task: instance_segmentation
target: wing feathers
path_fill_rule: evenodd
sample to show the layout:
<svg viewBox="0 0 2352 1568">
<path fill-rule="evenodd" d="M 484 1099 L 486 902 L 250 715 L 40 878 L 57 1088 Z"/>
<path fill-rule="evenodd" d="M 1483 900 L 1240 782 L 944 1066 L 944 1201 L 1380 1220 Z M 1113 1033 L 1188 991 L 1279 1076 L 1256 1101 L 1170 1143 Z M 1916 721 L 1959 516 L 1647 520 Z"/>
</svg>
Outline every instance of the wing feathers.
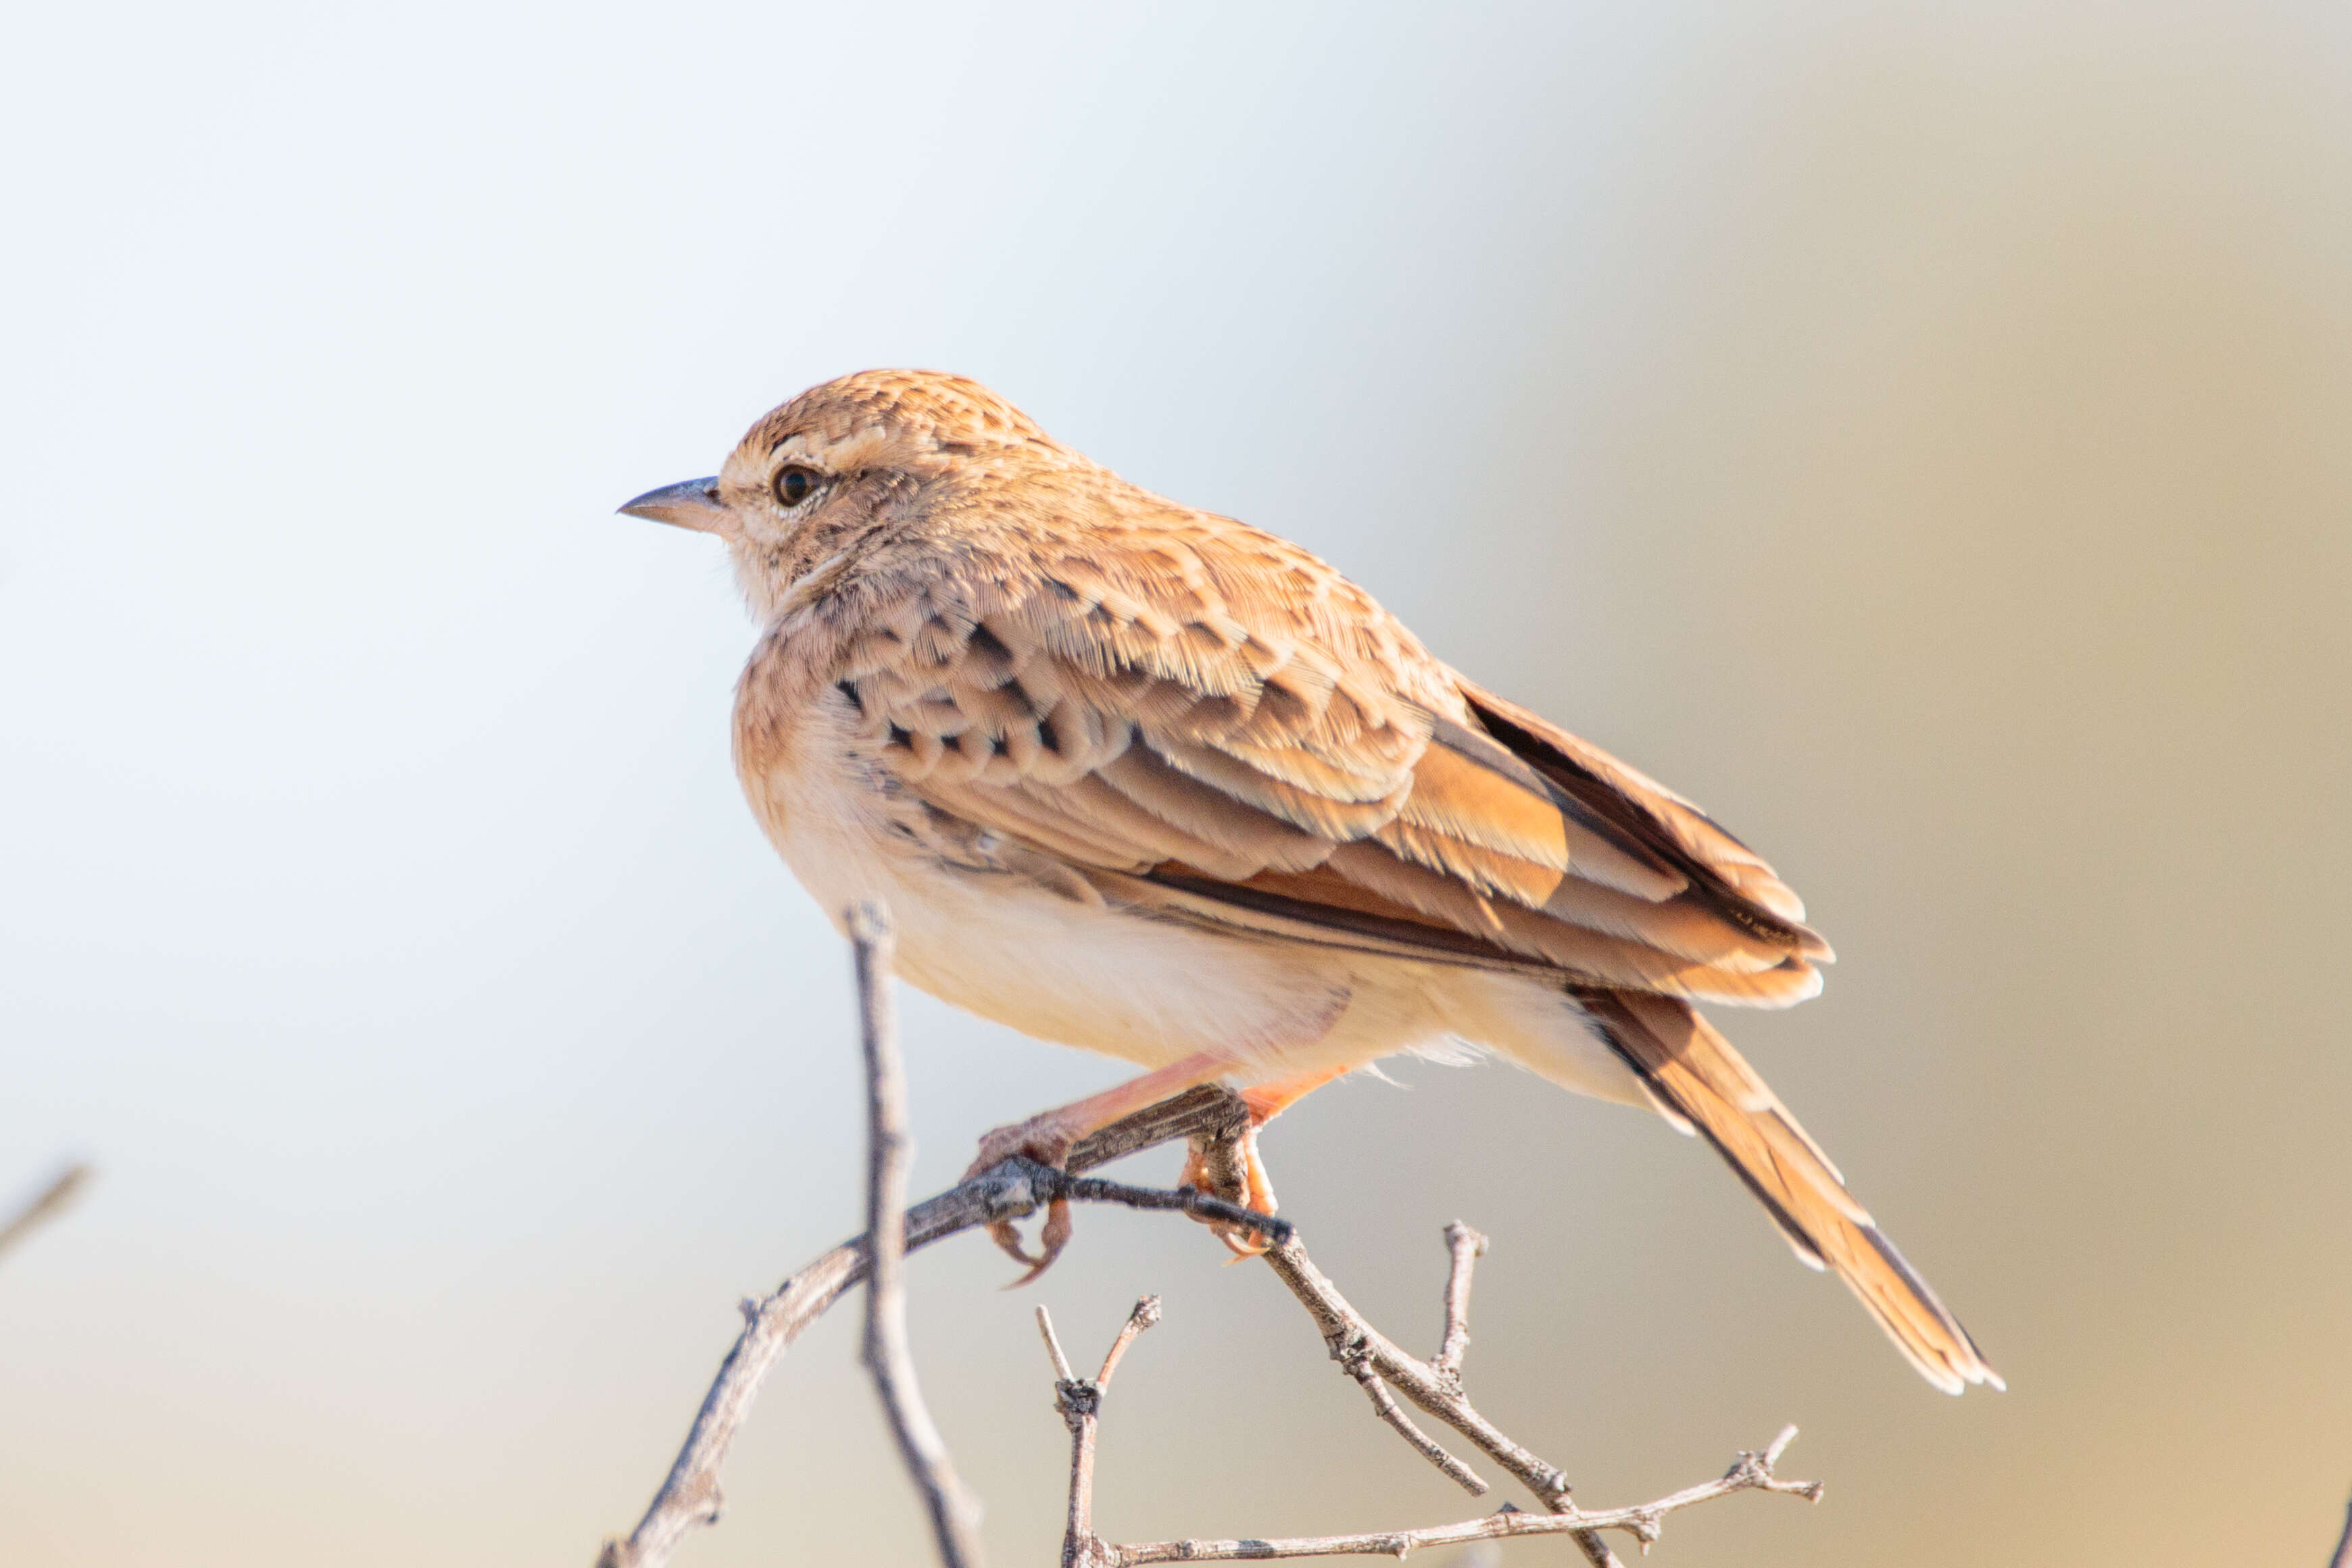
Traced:
<svg viewBox="0 0 2352 1568">
<path fill-rule="evenodd" d="M 1548 866 L 1654 900 L 1671 897 L 1687 885 L 1687 879 L 1656 858 L 1613 842 L 1588 823 L 1584 810 L 1528 769 L 1515 775 L 1492 769 L 1459 747 L 1454 728 L 1447 725 L 1413 768 L 1412 789 L 1401 812 L 1403 821 Z"/>
<path fill-rule="evenodd" d="M 1307 869 L 1321 863 L 1333 847 L 1329 840 L 1298 828 L 1177 770 L 1149 747 L 1131 747 L 1095 775 L 1138 806 L 1197 839 L 1254 863 L 1254 868 Z"/>
<path fill-rule="evenodd" d="M 1291 878 L 1277 894 L 1262 880 L 1246 899 L 1186 894 L 1201 918 L 1265 920 L 1274 897 L 1290 931 L 1324 923 L 1353 943 L 1378 919 L 1383 951 L 1554 971 L 1570 980 L 1748 1005 L 1780 1006 L 1816 994 L 1827 946 L 1795 922 L 1769 868 L 1678 798 L 1543 721 L 1465 686 L 1374 612 L 1364 645 L 1342 647 L 1213 597 L 1223 563 L 1170 552 L 1150 591 L 1144 577 L 1066 560 L 1026 591 L 1007 581 L 938 584 L 869 622 L 846 646 L 837 683 L 876 754 L 906 787 L 935 807 L 1089 871 L 1137 874 L 1173 861 L 1206 881 Z"/>
<path fill-rule="evenodd" d="M 1429 656 L 1370 599 L 1305 552 L 1221 521 L 1215 528 L 1110 527 L 1081 554 L 1045 551 L 937 565 L 867 594 L 828 673 L 869 757 L 898 789 L 966 825 L 1000 864 L 1126 907 L 1237 935 L 1519 973 L 1569 993 L 1669 1119 L 1708 1138 L 1760 1199 L 1801 1258 L 1838 1273 L 1929 1381 L 1956 1393 L 1966 1382 L 1999 1382 L 1966 1334 L 1844 1189 L 1835 1168 L 1692 1001 L 1778 1007 L 1816 994 L 1829 945 L 1803 925 L 1804 906 L 1767 864 L 1690 803 L 1582 740 L 1467 682 Z"/>
<path fill-rule="evenodd" d="M 1827 943 L 1803 925 L 1804 905 L 1762 859 L 1682 797 L 1583 740 L 1465 679 L 1460 688 L 1480 719 L 1501 742 L 1609 823 L 1688 870 L 1696 872 L 1723 896 L 1727 912 L 1755 930 L 1791 941 L 1806 956 L 1826 962 L 1834 957 Z"/>
</svg>

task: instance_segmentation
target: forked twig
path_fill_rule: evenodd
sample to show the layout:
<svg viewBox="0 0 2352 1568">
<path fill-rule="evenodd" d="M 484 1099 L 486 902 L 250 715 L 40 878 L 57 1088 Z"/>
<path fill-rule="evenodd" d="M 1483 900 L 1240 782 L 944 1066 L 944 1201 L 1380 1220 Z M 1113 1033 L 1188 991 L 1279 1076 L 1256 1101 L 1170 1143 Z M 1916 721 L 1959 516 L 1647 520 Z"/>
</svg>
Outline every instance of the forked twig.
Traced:
<svg viewBox="0 0 2352 1568">
<path fill-rule="evenodd" d="M 772 1294 L 740 1303 L 745 1324 L 724 1359 L 660 1488 L 628 1537 L 605 1542 L 596 1568 L 663 1568 L 691 1531 L 717 1522 L 724 1506 L 718 1479 L 734 1438 L 766 1378 L 793 1342 L 868 1273 L 866 1237 L 843 1242 L 787 1278 Z M 905 1248 L 909 1253 L 966 1230 L 1032 1215 L 1055 1197 L 1181 1213 L 1256 1230 L 1273 1239 L 1291 1235 L 1288 1224 L 1187 1189 L 1166 1191 L 1074 1174 L 1171 1141 L 1231 1138 L 1247 1122 L 1248 1108 L 1233 1090 L 1210 1084 L 1147 1108 L 1079 1142 L 1060 1172 L 1025 1159 L 1010 1159 L 905 1211 Z"/>
<path fill-rule="evenodd" d="M 1741 1452 L 1722 1478 L 1636 1507 L 1603 1511 L 1564 1514 L 1526 1512 L 1508 1507 L 1482 1518 L 1438 1527 L 1349 1535 L 1278 1539 L 1189 1540 L 1110 1546 L 1097 1561 L 1102 1568 L 1133 1568 L 1158 1563 L 1284 1559 L 1344 1555 L 1384 1555 L 1402 1558 L 1416 1549 L 1531 1535 L 1622 1531 L 1633 1534 L 1646 1546 L 1659 1538 L 1661 1522 L 1668 1513 L 1743 1490 L 1759 1489 L 1819 1500 L 1821 1482 L 1787 1482 L 1773 1476 L 1772 1468 L 1797 1431 L 1790 1426 L 1762 1453 Z"/>
<path fill-rule="evenodd" d="M 1113 1560 L 1092 1529 L 1092 1503 L 1097 1431 L 1103 1393 L 1127 1348 L 1141 1332 L 1157 1323 L 1161 1314 L 1160 1298 L 1149 1295 L 1139 1299 L 1107 1354 L 1100 1370 L 1093 1381 L 1075 1378 L 1054 1331 L 1049 1312 L 1041 1304 L 1036 1317 L 1055 1372 L 1055 1407 L 1071 1434 L 1072 1450 L 1061 1568 L 1103 1568 Z"/>
<path fill-rule="evenodd" d="M 1423 1547 L 1466 1544 L 1520 1536 L 1566 1533 L 1580 1540 L 1608 1529 L 1632 1533 L 1646 1548 L 1658 1538 L 1666 1514 L 1736 1492 L 1756 1489 L 1819 1500 L 1822 1483 L 1784 1481 L 1773 1474 L 1775 1465 L 1797 1435 L 1795 1426 L 1785 1426 L 1765 1451 L 1741 1452 L 1721 1478 L 1636 1507 L 1593 1512 L 1573 1510 L 1535 1514 L 1507 1505 L 1494 1514 L 1455 1523 L 1407 1530 L 1317 1537 L 1171 1541 L 1118 1544 L 1104 1542 L 1092 1528 L 1092 1498 L 1102 1399 L 1108 1374 L 1129 1341 L 1160 1315 L 1157 1298 L 1139 1300 L 1096 1381 L 1075 1380 L 1044 1308 L 1038 1309 L 1039 1324 L 1056 1371 L 1056 1406 L 1072 1434 L 1072 1456 L 1066 1531 L 1060 1559 L 1062 1568 L 1135 1568 L 1160 1563 L 1286 1559 L 1348 1555 L 1383 1555 L 1400 1558 Z M 1449 1290 L 1449 1329 L 1460 1318 Z M 1457 1231 L 1475 1236 L 1459 1224 L 1449 1228 L 1449 1241 Z"/>
<path fill-rule="evenodd" d="M 1624 1530 L 1648 1547 L 1667 1513 L 1737 1491 L 1757 1489 L 1819 1498 L 1820 1483 L 1780 1481 L 1771 1471 L 1796 1430 L 1787 1427 L 1762 1454 L 1743 1453 L 1723 1478 L 1629 1510 L 1578 1511 L 1561 1472 L 1501 1432 L 1475 1409 L 1462 1388 L 1472 1268 L 1486 1239 L 1458 1221 L 1445 1231 L 1451 1258 L 1439 1351 L 1428 1363 L 1409 1355 L 1370 1326 L 1315 1267 L 1291 1225 L 1192 1190 L 1139 1187 L 1075 1173 L 1174 1138 L 1191 1139 L 1215 1185 L 1239 1172 L 1248 1107 L 1232 1089 L 1209 1085 L 1148 1108 L 1080 1142 L 1061 1171 L 1014 1157 L 902 1212 L 907 1152 L 904 1089 L 890 1013 L 887 922 L 870 906 L 853 914 L 869 1089 L 868 1232 L 824 1254 L 766 1297 L 741 1304 L 746 1324 L 725 1360 L 663 1485 L 629 1538 L 606 1542 L 598 1568 L 662 1568 L 688 1532 L 719 1517 L 719 1468 L 765 1376 L 793 1341 L 856 1282 L 871 1278 L 866 1355 L 908 1467 L 929 1504 L 942 1559 L 951 1568 L 977 1565 L 976 1507 L 955 1481 L 942 1442 L 921 1405 L 905 1342 L 902 1269 L 905 1254 L 966 1229 L 1031 1215 L 1056 1197 L 1182 1213 L 1256 1233 L 1266 1244 L 1265 1261 L 1313 1318 L 1333 1359 L 1364 1389 L 1379 1415 L 1440 1470 L 1477 1494 L 1486 1484 L 1412 1422 L 1391 1390 L 1454 1430 L 1528 1487 L 1548 1511 L 1501 1510 L 1476 1520 L 1418 1530 L 1288 1540 L 1181 1541 L 1111 1545 L 1095 1534 L 1091 1517 L 1096 1442 L 1104 1388 L 1134 1339 L 1159 1319 L 1158 1299 L 1140 1299 L 1092 1381 L 1075 1377 L 1042 1307 L 1038 1322 L 1055 1370 L 1056 1406 L 1072 1431 L 1072 1468 L 1063 1568 L 1121 1568 L 1148 1563 L 1370 1553 L 1400 1556 L 1414 1549 L 1535 1534 L 1570 1534 L 1593 1565 L 1622 1568 L 1599 1532 Z M 2352 1521 L 2335 1568 L 2352 1568 Z M 0 1231 L 2 1244 L 27 1221 Z"/>
<path fill-rule="evenodd" d="M 1360 1384 L 1368 1374 L 1377 1376 L 1426 1413 L 1454 1428 L 1525 1485 L 1551 1514 L 1575 1515 L 1565 1474 L 1494 1426 L 1467 1399 L 1457 1368 L 1433 1366 L 1408 1354 L 1369 1323 L 1314 1265 L 1296 1236 L 1265 1253 L 1267 1263 L 1313 1318 L 1333 1359 Z M 1578 1545 L 1595 1568 L 1608 1568 L 1618 1561 L 1592 1526 L 1573 1531 Z M 1452 1310 L 1457 1289 L 1461 1295 L 1463 1343 L 1466 1346 L 1466 1265 L 1458 1247 L 1448 1289 L 1449 1331 L 1455 1320 Z"/>
</svg>

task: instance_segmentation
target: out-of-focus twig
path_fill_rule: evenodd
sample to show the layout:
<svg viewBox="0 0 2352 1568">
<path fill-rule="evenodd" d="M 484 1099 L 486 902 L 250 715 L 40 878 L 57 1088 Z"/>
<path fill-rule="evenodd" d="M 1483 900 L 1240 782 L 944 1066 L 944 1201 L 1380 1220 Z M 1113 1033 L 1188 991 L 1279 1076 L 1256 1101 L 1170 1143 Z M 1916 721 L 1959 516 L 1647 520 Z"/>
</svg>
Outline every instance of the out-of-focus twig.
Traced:
<svg viewBox="0 0 2352 1568">
<path fill-rule="evenodd" d="M 1477 1254 L 1476 1234 L 1457 1224 L 1446 1232 L 1453 1260 L 1446 1293 L 1444 1333 L 1437 1364 L 1421 1362 L 1372 1327 L 1315 1267 L 1297 1236 L 1268 1249 L 1265 1261 L 1313 1318 L 1333 1360 L 1370 1393 L 1390 1386 L 1424 1412 L 1452 1427 L 1526 1486 L 1553 1516 L 1578 1517 L 1565 1474 L 1505 1434 L 1477 1411 L 1465 1393 L 1458 1365 L 1460 1350 L 1467 1346 L 1468 1262 Z M 1383 1402 L 1375 1394 L 1375 1410 L 1433 1464 L 1458 1481 L 1466 1468 L 1405 1420 L 1392 1399 Z M 1622 1568 L 1594 1525 L 1572 1529 L 1572 1537 L 1593 1568 Z"/>
<path fill-rule="evenodd" d="M 1528 1535 L 1621 1531 L 1632 1533 L 1646 1546 L 1658 1538 L 1661 1521 L 1668 1513 L 1743 1490 L 1759 1489 L 1818 1499 L 1821 1483 L 1783 1481 L 1772 1474 L 1775 1463 L 1797 1432 L 1786 1426 L 1764 1452 L 1741 1452 L 1724 1477 L 1633 1508 L 1579 1513 L 1532 1513 L 1507 1507 L 1493 1514 L 1451 1525 L 1373 1533 L 1290 1539 L 1191 1540 L 1108 1546 L 1087 1568 L 1134 1568 L 1159 1563 L 1285 1559 L 1343 1555 L 1386 1555 L 1400 1558 L 1423 1547 L 1463 1544 Z"/>
<path fill-rule="evenodd" d="M 907 1237 L 903 1208 L 910 1154 L 903 1068 L 899 1058 L 891 979 L 896 937 L 884 909 L 868 902 L 851 910 L 847 923 L 854 949 L 861 1013 L 861 1034 L 868 1091 L 868 1287 L 864 1356 L 905 1463 L 925 1501 L 943 1568 L 980 1568 L 979 1505 L 956 1476 L 943 1438 L 922 1400 L 906 1333 L 904 1269 Z"/>
<path fill-rule="evenodd" d="M 26 1202 L 12 1217 L 0 1224 L 0 1254 L 5 1254 L 37 1228 L 62 1214 L 80 1194 L 93 1174 L 92 1166 L 76 1162 L 64 1168 L 44 1189 Z"/>
<path fill-rule="evenodd" d="M 1440 1349 L 1429 1363 L 1413 1358 L 1372 1327 L 1315 1267 L 1291 1225 L 1187 1187 L 1165 1192 L 1075 1173 L 1177 1137 L 1191 1140 L 1209 1185 L 1233 1191 L 1242 1170 L 1249 1107 L 1231 1089 L 1208 1085 L 1145 1109 L 1078 1142 L 1062 1170 L 1012 1158 L 902 1211 L 907 1151 L 903 1081 L 889 1008 L 889 934 L 884 916 L 869 906 L 853 914 L 869 1097 L 868 1232 L 818 1258 L 766 1297 L 741 1304 L 746 1324 L 723 1363 L 664 1483 L 629 1538 L 606 1542 L 597 1568 L 663 1568 L 687 1533 L 720 1517 L 718 1473 L 765 1376 L 793 1340 L 857 1281 L 871 1279 L 866 1356 L 909 1468 L 925 1496 L 948 1568 L 977 1568 L 976 1507 L 961 1489 L 918 1394 L 904 1335 L 902 1267 L 905 1254 L 965 1229 L 1029 1215 L 1058 1197 L 1181 1212 L 1255 1233 L 1266 1244 L 1265 1261 L 1312 1317 L 1333 1359 L 1363 1388 L 1381 1416 L 1439 1469 L 1477 1494 L 1486 1484 L 1406 1416 L 1394 1394 L 1454 1429 L 1530 1489 L 1547 1511 L 1501 1510 L 1476 1520 L 1406 1531 L 1311 1538 L 1108 1543 L 1094 1532 L 1092 1513 L 1096 1443 L 1103 1391 L 1129 1344 L 1160 1316 L 1157 1298 L 1139 1300 L 1093 1381 L 1075 1377 L 1043 1308 L 1038 1324 L 1055 1364 L 1057 1406 L 1072 1434 L 1072 1464 L 1063 1568 L 1134 1568 L 1146 1563 L 1360 1554 L 1402 1556 L 1418 1547 L 1475 1543 L 1531 1534 L 1568 1534 L 1595 1568 L 1622 1568 L 1600 1532 L 1627 1531 L 1647 1548 L 1668 1513 L 1743 1489 L 1819 1497 L 1820 1483 L 1781 1481 L 1772 1468 L 1796 1431 L 1788 1427 L 1761 1453 L 1743 1453 L 1722 1478 L 1631 1509 L 1578 1510 L 1562 1473 L 1496 1427 L 1472 1405 L 1463 1387 L 1472 1268 L 1486 1239 L 1458 1221 L 1445 1231 L 1450 1258 Z M 0 1236 L 8 1239 L 64 1198 L 47 1195 Z M 2352 1568 L 2352 1520 L 2334 1568 Z"/>
<path fill-rule="evenodd" d="M 1285 1559 L 1347 1555 L 1404 1556 L 1423 1547 L 1468 1544 L 1527 1535 L 1568 1534 L 1580 1541 L 1607 1529 L 1632 1532 L 1645 1549 L 1657 1539 L 1665 1515 L 1741 1490 L 1759 1489 L 1819 1499 L 1821 1483 L 1781 1480 L 1773 1468 L 1798 1432 L 1787 1426 L 1762 1452 L 1741 1452 L 1723 1477 L 1634 1507 L 1586 1513 L 1569 1507 L 1540 1514 L 1508 1507 L 1478 1519 L 1433 1527 L 1320 1537 L 1188 1540 L 1118 1544 L 1101 1540 L 1093 1528 L 1092 1503 L 1099 1419 L 1109 1374 L 1130 1342 L 1160 1317 L 1158 1298 L 1139 1300 L 1095 1381 L 1075 1379 L 1044 1308 L 1037 1316 L 1055 1371 L 1055 1405 L 1072 1436 L 1069 1491 L 1060 1568 L 1135 1568 L 1160 1563 Z M 1451 1345 L 1467 1306 L 1463 1283 L 1477 1234 L 1456 1223 L 1447 1230 L 1458 1263 L 1448 1292 L 1447 1342 Z"/>
<path fill-rule="evenodd" d="M 790 1276 L 771 1295 L 741 1302 L 744 1326 L 724 1360 L 661 1487 L 629 1536 L 606 1542 L 596 1568 L 664 1568 L 688 1534 L 719 1519 L 723 1504 L 718 1479 L 735 1435 L 747 1417 L 765 1378 L 795 1339 L 867 1274 L 866 1238 L 859 1236 L 835 1247 Z M 1230 1138 L 1248 1123 L 1248 1106 L 1231 1089 L 1209 1084 L 1144 1109 L 1079 1142 L 1060 1171 L 1024 1159 L 1009 1159 L 905 1211 L 906 1249 L 910 1252 L 971 1228 L 1032 1215 L 1055 1197 L 1180 1212 L 1258 1230 L 1273 1240 L 1292 1235 L 1287 1224 L 1188 1189 L 1166 1190 L 1129 1185 L 1076 1173 L 1179 1138 Z"/>
<path fill-rule="evenodd" d="M 2330 1568 L 2352 1568 L 2352 1504 L 2347 1504 L 2345 1527 L 2335 1552 L 2331 1560 Z"/>
</svg>

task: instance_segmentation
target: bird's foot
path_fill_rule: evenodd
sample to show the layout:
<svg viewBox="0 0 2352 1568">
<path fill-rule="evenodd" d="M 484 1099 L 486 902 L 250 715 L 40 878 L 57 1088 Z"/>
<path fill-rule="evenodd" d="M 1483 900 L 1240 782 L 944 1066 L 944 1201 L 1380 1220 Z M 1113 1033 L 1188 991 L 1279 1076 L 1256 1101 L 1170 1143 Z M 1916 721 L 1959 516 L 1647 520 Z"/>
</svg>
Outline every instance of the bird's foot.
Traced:
<svg viewBox="0 0 2352 1568">
<path fill-rule="evenodd" d="M 1191 1142 L 1179 1184 L 1264 1215 L 1276 1215 L 1278 1205 L 1256 1144 L 1260 1122 L 1254 1120 L 1234 1142 L 1213 1146 L 1196 1139 Z M 1268 1250 L 1269 1243 L 1257 1232 L 1220 1220 L 1203 1220 L 1238 1259 L 1258 1257 Z"/>
<path fill-rule="evenodd" d="M 1077 1137 L 1058 1112 L 1049 1111 L 1024 1121 L 994 1129 L 982 1137 L 976 1157 L 964 1174 L 967 1180 L 1012 1157 L 1026 1158 L 1055 1169 L 1062 1169 Z M 987 1232 L 1003 1252 L 1027 1267 L 1027 1272 L 1006 1287 L 1011 1289 L 1032 1282 L 1054 1263 L 1070 1238 L 1072 1228 L 1069 1203 L 1064 1197 L 1052 1198 L 1038 1237 L 1039 1253 L 1033 1256 L 1024 1247 L 1015 1226 L 1010 1219 L 989 1224 Z"/>
</svg>

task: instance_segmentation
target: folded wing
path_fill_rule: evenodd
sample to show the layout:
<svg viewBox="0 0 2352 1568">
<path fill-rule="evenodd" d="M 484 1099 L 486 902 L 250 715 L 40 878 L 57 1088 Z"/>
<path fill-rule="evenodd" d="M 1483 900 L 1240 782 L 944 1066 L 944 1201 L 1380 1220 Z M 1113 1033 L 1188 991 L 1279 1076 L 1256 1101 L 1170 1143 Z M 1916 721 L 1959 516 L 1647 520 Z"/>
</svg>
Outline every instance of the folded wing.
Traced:
<svg viewBox="0 0 2352 1568">
<path fill-rule="evenodd" d="M 1026 583 L 979 574 L 927 582 L 849 650 L 841 679 L 879 754 L 905 785 L 935 808 L 1061 860 L 1114 896 L 1206 923 L 1448 962 L 1554 973 L 1575 982 L 1748 1005 L 1781 1006 L 1815 994 L 1829 948 L 1801 923 L 1801 906 L 1765 864 L 1686 803 L 1602 752 L 1458 679 L 1374 605 L 1313 559 L 1272 542 L 1238 559 L 1195 542 L 1160 540 L 1141 561 L 1094 563 Z"/>
<path fill-rule="evenodd" d="M 1830 949 L 1803 924 L 1803 905 L 1767 864 L 1683 798 L 1585 742 L 1457 677 L 1343 578 L 1278 540 L 1224 531 L 1158 531 L 1039 576 L 979 565 L 908 588 L 849 649 L 839 679 L 876 756 L 929 807 L 1050 860 L 1102 896 L 1231 932 L 1527 973 L 1559 984 L 1673 1120 L 1706 1136 L 1764 1203 L 1803 1258 L 1838 1272 L 1927 1378 L 1948 1390 L 1994 1378 L 1962 1329 L 1846 1193 L 1833 1166 L 1692 1002 L 1780 1007 L 1817 994 Z"/>
</svg>

